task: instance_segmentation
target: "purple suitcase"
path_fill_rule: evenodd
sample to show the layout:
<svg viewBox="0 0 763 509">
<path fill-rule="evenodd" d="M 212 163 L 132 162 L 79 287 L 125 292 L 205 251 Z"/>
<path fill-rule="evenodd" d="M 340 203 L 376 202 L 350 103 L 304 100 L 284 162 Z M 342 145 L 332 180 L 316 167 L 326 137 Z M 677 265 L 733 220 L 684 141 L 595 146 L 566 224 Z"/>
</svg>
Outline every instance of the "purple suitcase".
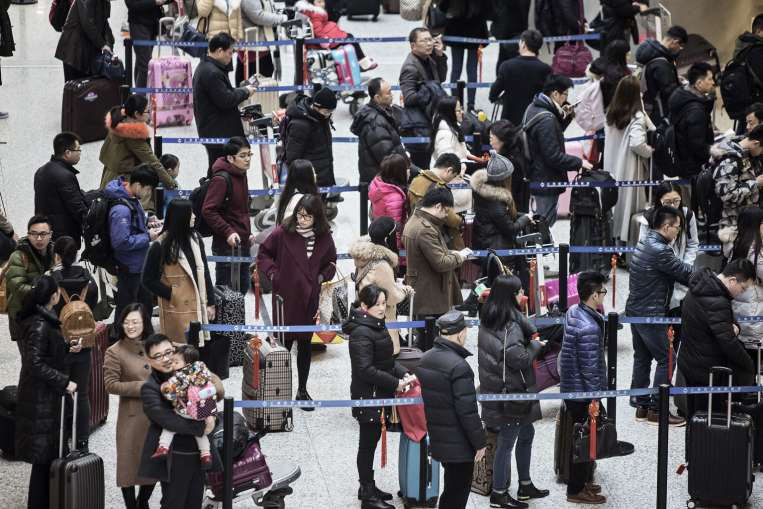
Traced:
<svg viewBox="0 0 763 509">
<path fill-rule="evenodd" d="M 264 455 L 262 454 L 259 441 L 254 440 L 249 443 L 243 454 L 233 462 L 233 485 L 234 497 L 248 490 L 260 490 L 272 485 L 272 477 Z M 217 500 L 223 497 L 224 472 L 207 472 L 206 477 L 207 484 Z"/>
<path fill-rule="evenodd" d="M 161 57 L 161 46 L 159 46 L 158 57 L 149 62 L 147 83 L 149 88 L 192 88 L 192 68 L 190 58 L 174 55 Z M 193 97 L 191 93 L 184 94 L 172 93 L 154 94 L 156 109 L 156 115 L 151 117 L 156 119 L 156 127 L 186 125 L 190 125 L 193 119 Z M 161 18 L 160 23 L 160 34 L 161 26 L 165 20 L 172 22 L 172 18 Z"/>
</svg>

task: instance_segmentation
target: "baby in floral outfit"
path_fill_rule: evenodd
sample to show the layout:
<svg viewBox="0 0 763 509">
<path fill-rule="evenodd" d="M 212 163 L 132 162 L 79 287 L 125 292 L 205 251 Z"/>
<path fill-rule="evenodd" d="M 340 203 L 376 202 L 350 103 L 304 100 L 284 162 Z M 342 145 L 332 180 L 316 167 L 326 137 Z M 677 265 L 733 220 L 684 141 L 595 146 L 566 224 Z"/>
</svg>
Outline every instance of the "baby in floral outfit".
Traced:
<svg viewBox="0 0 763 509">
<path fill-rule="evenodd" d="M 183 418 L 203 421 L 207 417 L 216 413 L 216 390 L 211 380 L 211 373 L 203 362 L 199 361 L 199 351 L 191 345 L 182 345 L 177 347 L 174 357 L 174 374 L 160 386 L 163 396 L 174 404 L 175 412 Z M 167 457 L 175 432 L 163 428 L 158 446 L 151 458 L 160 458 Z M 199 449 L 202 466 L 206 467 L 211 466 L 212 462 L 209 439 L 206 435 L 195 437 Z"/>
</svg>

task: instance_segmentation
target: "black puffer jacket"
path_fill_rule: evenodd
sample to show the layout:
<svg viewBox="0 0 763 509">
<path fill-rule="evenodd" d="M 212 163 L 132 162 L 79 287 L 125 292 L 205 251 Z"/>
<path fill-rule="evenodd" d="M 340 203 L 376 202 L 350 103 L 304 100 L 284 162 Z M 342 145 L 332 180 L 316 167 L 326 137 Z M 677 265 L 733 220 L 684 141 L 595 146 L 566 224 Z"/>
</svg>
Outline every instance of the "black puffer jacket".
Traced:
<svg viewBox="0 0 763 509">
<path fill-rule="evenodd" d="M 724 366 L 733 369 L 736 384 L 746 385 L 754 374 L 754 366 L 751 358 L 738 338 L 733 327 L 736 323 L 732 308 L 732 297 L 723 283 L 709 268 L 703 268 L 692 275 L 689 281 L 689 291 L 682 304 L 682 336 L 688 339 L 682 343 L 678 364 L 681 370 L 689 379 L 704 383 L 708 381 L 710 368 L 714 366 Z"/>
<path fill-rule="evenodd" d="M 305 159 L 310 161 L 315 169 L 318 186 L 331 186 L 335 184 L 333 162 L 332 135 L 333 125 L 330 119 L 323 118 L 319 113 L 312 109 L 312 99 L 304 96 L 287 109 L 288 123 L 286 127 L 286 138 L 284 142 L 285 151 L 284 160 L 288 164 L 297 159 Z"/>
<path fill-rule="evenodd" d="M 231 64 L 225 65 L 206 55 L 201 58 L 193 76 L 193 97 L 194 115 L 199 137 L 216 137 L 227 138 L 237 136 L 245 136 L 238 105 L 250 96 L 246 88 L 234 88 L 231 84 L 228 74 L 233 69 Z"/>
<path fill-rule="evenodd" d="M 384 108 L 372 100 L 357 113 L 350 128 L 351 132 L 359 138 L 358 151 L 359 162 L 360 182 L 370 183 L 379 172 L 381 161 L 388 155 L 396 153 L 404 156 L 406 152 L 401 142 L 398 123 L 391 111 Z"/>
<path fill-rule="evenodd" d="M 152 29 L 152 36 L 155 37 L 158 31 L 158 24 L 159 20 L 163 15 L 162 7 L 156 4 L 156 2 L 151 0 L 125 0 L 128 11 L 128 22 L 131 24 L 138 24 Z"/>
<path fill-rule="evenodd" d="M 640 11 L 639 7 L 631 0 L 600 0 L 602 8 L 602 17 L 608 24 L 608 29 L 604 36 L 604 40 L 601 41 L 601 47 L 604 48 L 611 42 L 618 39 L 628 42 L 626 31 L 628 29 L 635 29 L 636 33 L 636 40 L 638 40 L 638 33 L 635 17 Z"/>
<path fill-rule="evenodd" d="M 665 316 L 670 301 L 675 281 L 687 286 L 693 267 L 677 258 L 673 249 L 662 235 L 655 230 L 650 229 L 646 235 L 640 239 L 630 265 L 630 291 L 626 305 L 626 315 L 631 316 Z"/>
<path fill-rule="evenodd" d="M 652 110 L 651 118 L 657 121 L 661 120 L 657 98 L 661 101 L 663 111 L 667 116 L 669 100 L 672 94 L 680 85 L 677 69 L 675 63 L 675 56 L 658 41 L 650 39 L 640 45 L 636 51 L 636 61 L 644 67 L 643 72 L 647 87 L 643 97 L 645 105 Z"/>
<path fill-rule="evenodd" d="M 491 35 L 498 39 L 508 39 L 518 35 L 528 28 L 529 13 L 531 4 L 531 0 L 492 0 L 493 12 L 495 21 L 491 24 L 490 29 Z"/>
<path fill-rule="evenodd" d="M 520 216 L 514 221 L 509 214 L 509 209 L 514 201 L 510 190 L 493 185 L 487 181 L 487 170 L 479 170 L 472 175 L 470 182 L 473 192 L 473 206 L 475 214 L 473 225 L 473 248 L 478 249 L 508 249 L 516 247 L 515 238 L 530 221 L 530 217 L 526 215 Z"/>
<path fill-rule="evenodd" d="M 424 355 L 419 366 L 415 371 L 421 385 L 428 430 L 431 442 L 432 457 L 441 462 L 473 462 L 476 451 L 486 446 L 485 432 L 478 412 L 473 372 L 465 358 L 471 355 L 468 350 L 441 337 L 435 339 L 433 348 Z"/>
<path fill-rule="evenodd" d="M 360 399 L 393 398 L 400 380 L 407 372 L 405 368 L 396 362 L 393 356 L 393 344 L 383 319 L 377 319 L 367 314 L 358 308 L 353 308 L 347 321 L 342 325 L 342 330 L 349 335 L 349 351 L 351 363 L 351 399 Z M 352 414 L 360 423 L 380 422 L 381 408 L 361 408 L 352 409 Z"/>
<path fill-rule="evenodd" d="M 710 158 L 710 149 L 714 141 L 713 125 L 711 116 L 714 103 L 714 97 L 705 97 L 689 88 L 679 88 L 674 91 L 669 101 L 669 106 L 671 121 L 675 125 L 676 143 L 679 165 L 679 176 L 688 178 L 697 175 Z"/>
<path fill-rule="evenodd" d="M 557 107 L 550 98 L 541 93 L 537 95 L 525 113 L 525 122 L 529 123 L 537 115 L 543 115 L 527 130 L 527 135 L 530 152 L 533 156 L 529 176 L 530 182 L 543 182 L 568 181 L 567 172 L 580 169 L 583 161 L 576 156 L 568 155 L 565 150 L 564 131 L 572 121 L 571 117 L 563 118 Z M 531 194 L 538 195 L 557 195 L 563 192 L 563 188 L 554 188 L 546 190 L 534 189 Z"/>
<path fill-rule="evenodd" d="M 35 213 L 47 216 L 50 221 L 54 240 L 62 236 L 71 236 L 80 246 L 82 233 L 82 224 L 89 209 L 77 178 L 79 172 L 71 165 L 62 160 L 52 156 L 50 161 L 37 170 L 34 177 L 35 203 Z"/>
<path fill-rule="evenodd" d="M 38 306 L 36 313 L 23 320 L 22 365 L 18 387 L 18 402 L 16 410 L 16 430 L 15 443 L 17 458 L 28 463 L 49 463 L 58 456 L 61 403 L 61 398 L 64 394 L 69 381 L 67 358 L 69 356 L 68 347 L 60 331 L 60 322 L 50 310 Z"/>
</svg>

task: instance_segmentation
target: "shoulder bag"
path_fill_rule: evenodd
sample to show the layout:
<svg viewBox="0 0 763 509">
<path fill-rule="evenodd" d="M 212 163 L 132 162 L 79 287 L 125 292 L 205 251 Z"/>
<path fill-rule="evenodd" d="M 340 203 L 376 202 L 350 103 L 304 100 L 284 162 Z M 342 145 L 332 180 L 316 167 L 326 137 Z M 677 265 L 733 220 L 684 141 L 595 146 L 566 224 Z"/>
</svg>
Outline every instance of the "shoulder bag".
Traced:
<svg viewBox="0 0 763 509">
<path fill-rule="evenodd" d="M 610 420 L 604 415 L 599 414 L 599 400 L 593 400 L 589 405 L 589 417 L 586 423 L 575 423 L 573 439 L 573 463 L 583 463 L 613 457 L 620 455 L 617 443 L 617 434 L 614 422 Z M 592 434 L 591 428 L 595 430 Z"/>
</svg>

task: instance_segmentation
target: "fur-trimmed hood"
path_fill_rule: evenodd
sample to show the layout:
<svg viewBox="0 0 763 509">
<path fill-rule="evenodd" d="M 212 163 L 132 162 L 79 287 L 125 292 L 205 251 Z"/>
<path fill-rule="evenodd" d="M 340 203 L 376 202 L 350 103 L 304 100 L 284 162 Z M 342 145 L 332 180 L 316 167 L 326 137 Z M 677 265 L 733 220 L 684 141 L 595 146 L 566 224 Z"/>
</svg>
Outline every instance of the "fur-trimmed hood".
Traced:
<svg viewBox="0 0 763 509">
<path fill-rule="evenodd" d="M 300 0 L 295 4 L 295 8 L 299 11 L 311 11 L 323 15 L 327 15 L 327 11 L 325 9 L 312 4 L 305 0 Z"/>
<path fill-rule="evenodd" d="M 107 112 L 105 119 L 105 124 L 108 132 L 120 137 L 125 138 L 146 140 L 151 137 L 149 126 L 145 123 L 141 122 L 131 122 L 126 119 L 118 123 L 116 127 L 112 129 L 111 114 Z"/>
<path fill-rule="evenodd" d="M 508 206 L 510 206 L 514 203 L 512 193 L 507 189 L 493 185 L 487 181 L 488 176 L 486 168 L 475 172 L 470 179 L 470 185 L 473 191 L 483 198 L 504 203 Z"/>
<path fill-rule="evenodd" d="M 365 235 L 356 240 L 350 247 L 348 251 L 358 269 L 365 267 L 368 263 L 376 261 L 388 261 L 394 270 L 398 265 L 398 255 L 386 247 L 373 243 L 368 235 Z"/>
</svg>

